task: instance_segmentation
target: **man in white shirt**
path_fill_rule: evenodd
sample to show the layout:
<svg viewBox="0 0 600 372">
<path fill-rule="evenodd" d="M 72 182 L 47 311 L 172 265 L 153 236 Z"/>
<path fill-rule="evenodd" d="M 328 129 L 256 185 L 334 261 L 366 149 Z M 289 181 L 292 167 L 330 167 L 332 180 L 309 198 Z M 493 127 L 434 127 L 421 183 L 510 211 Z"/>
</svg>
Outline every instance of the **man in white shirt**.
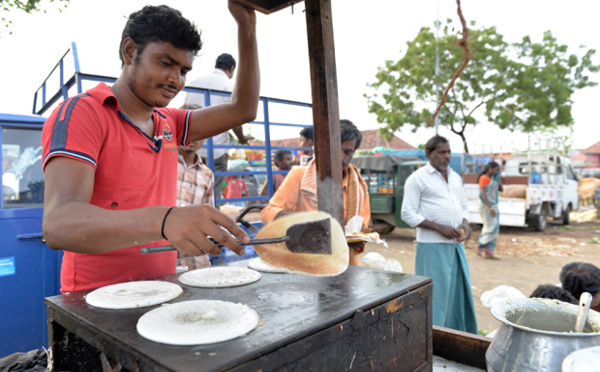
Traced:
<svg viewBox="0 0 600 372">
<path fill-rule="evenodd" d="M 436 135 L 426 143 L 425 148 L 428 164 L 414 172 L 406 181 L 402 206 L 402 219 L 411 226 L 417 228 L 417 239 L 415 269 L 415 274 L 433 278 L 433 324 L 476 334 L 478 333 L 474 302 L 471 287 L 469 270 L 463 243 L 469 233 L 467 201 L 461 178 L 449 165 L 451 156 L 450 146 L 446 138 Z"/>
<path fill-rule="evenodd" d="M 231 80 L 235 71 L 236 63 L 235 59 L 229 54 L 223 53 L 216 59 L 215 69 L 211 74 L 203 76 L 192 81 L 189 86 L 201 88 L 229 92 L 233 90 L 234 83 Z M 228 149 L 222 148 L 214 148 L 213 154 L 216 172 L 222 172 L 227 171 L 228 157 Z M 188 93 L 185 98 L 184 105 L 187 106 L 194 105 L 205 106 L 204 94 L 194 93 Z M 234 143 L 230 132 L 225 132 L 212 137 L 213 145 L 228 145 Z M 244 135 L 241 125 L 232 129 L 238 140 L 239 144 L 247 144 L 253 137 Z M 210 103 L 211 106 L 229 102 L 231 97 L 222 95 L 210 94 Z M 215 193 L 217 198 L 221 198 L 224 176 L 215 176 Z M 208 164 L 206 147 L 202 147 L 198 152 L 204 163 Z"/>
</svg>

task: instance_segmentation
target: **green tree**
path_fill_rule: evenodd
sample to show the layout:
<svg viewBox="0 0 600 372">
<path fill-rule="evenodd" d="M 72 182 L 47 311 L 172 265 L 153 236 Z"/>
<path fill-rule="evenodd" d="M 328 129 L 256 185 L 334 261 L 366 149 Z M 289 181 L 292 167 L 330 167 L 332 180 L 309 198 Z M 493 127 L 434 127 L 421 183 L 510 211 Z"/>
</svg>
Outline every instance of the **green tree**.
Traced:
<svg viewBox="0 0 600 372">
<path fill-rule="evenodd" d="M 8 12 L 15 10 L 19 10 L 24 11 L 27 13 L 37 12 L 42 10 L 41 4 L 39 3 L 43 0 L 26 0 L 22 1 L 18 0 L 0 0 L 0 10 L 2 13 L 0 24 L 5 23 L 6 28 L 13 22 L 5 17 L 5 15 Z M 58 2 L 63 2 L 67 3 L 71 0 L 56 0 Z M 55 0 L 47 0 L 50 2 L 54 2 Z M 64 3 L 64 7 L 68 6 Z"/>
<path fill-rule="evenodd" d="M 478 124 L 478 118 L 484 118 L 503 129 L 527 132 L 540 131 L 552 131 L 560 127 L 572 127 L 573 121 L 571 114 L 572 96 L 575 90 L 596 85 L 588 74 L 597 72 L 600 67 L 591 62 L 596 50 L 587 50 L 581 57 L 567 53 L 567 46 L 558 44 L 550 31 L 545 32 L 542 43 L 533 43 L 528 35 L 519 43 L 507 43 L 494 27 L 470 30 L 468 43 L 471 54 L 471 61 L 450 90 L 444 106 L 438 115 L 440 126 L 446 126 L 462 139 L 466 154 L 468 149 L 465 133 L 469 125 L 474 126 Z M 436 109 L 436 97 L 443 92 L 451 78 L 464 61 L 463 49 L 459 46 L 460 32 L 455 32 L 451 20 L 447 20 L 441 37 L 437 41 L 437 49 L 439 53 L 439 72 L 436 76 L 436 39 L 430 28 L 424 27 L 413 41 L 408 42 L 406 53 L 399 61 L 386 61 L 384 67 L 379 67 L 374 83 L 368 84 L 373 90 L 372 94 L 365 94 L 369 105 L 369 112 L 376 114 L 378 122 L 384 125 L 379 131 L 387 139 L 405 125 L 410 125 L 413 132 L 426 125 L 427 121 Z"/>
</svg>

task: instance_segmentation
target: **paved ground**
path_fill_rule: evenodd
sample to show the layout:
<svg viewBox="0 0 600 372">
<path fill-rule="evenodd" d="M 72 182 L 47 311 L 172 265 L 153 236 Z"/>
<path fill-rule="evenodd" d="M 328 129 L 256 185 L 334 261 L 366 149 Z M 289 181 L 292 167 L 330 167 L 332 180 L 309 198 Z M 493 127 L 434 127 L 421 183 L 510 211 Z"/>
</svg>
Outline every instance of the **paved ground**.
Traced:
<svg viewBox="0 0 600 372">
<path fill-rule="evenodd" d="M 497 261 L 484 259 L 476 255 L 475 243 L 480 233 L 479 227 L 475 226 L 471 239 L 466 243 L 466 254 L 469 263 L 478 321 L 479 330 L 488 332 L 497 328 L 500 324 L 491 314 L 489 309 L 482 305 L 480 297 L 483 292 L 502 284 L 515 287 L 528 297 L 539 284 L 559 284 L 558 275 L 563 265 L 573 261 L 590 262 L 600 267 L 600 244 L 593 241 L 600 241 L 600 221 L 581 223 L 574 223 L 568 226 L 549 221 L 548 228 L 543 233 L 523 228 L 502 228 L 500 234 L 496 251 L 501 260 Z M 396 228 L 393 232 L 382 236 L 388 243 L 389 247 L 368 243 L 365 252 L 377 252 L 388 258 L 398 260 L 406 273 L 414 274 L 415 241 L 415 230 Z"/>
</svg>

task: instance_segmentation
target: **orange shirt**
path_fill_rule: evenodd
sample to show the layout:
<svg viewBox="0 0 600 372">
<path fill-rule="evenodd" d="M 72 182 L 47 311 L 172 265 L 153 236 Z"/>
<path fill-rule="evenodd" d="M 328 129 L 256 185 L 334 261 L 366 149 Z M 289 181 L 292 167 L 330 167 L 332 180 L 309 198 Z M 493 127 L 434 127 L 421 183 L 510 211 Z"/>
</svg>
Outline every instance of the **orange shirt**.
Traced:
<svg viewBox="0 0 600 372">
<path fill-rule="evenodd" d="M 480 188 L 483 187 L 487 186 L 491 183 L 491 179 L 490 177 L 486 175 L 482 175 L 479 179 L 479 181 L 478 183 Z"/>
<path fill-rule="evenodd" d="M 301 186 L 302 180 L 307 170 L 307 167 L 294 167 L 287 175 L 282 184 L 270 200 L 268 205 L 261 211 L 261 218 L 264 225 L 268 224 L 282 211 L 317 211 L 318 207 L 314 196 L 306 194 L 304 190 L 301 190 Z M 359 213 L 364 219 L 362 225 L 367 228 L 370 220 L 370 205 L 368 196 L 367 195 Z M 348 177 L 343 177 L 343 194 L 344 210 L 346 214 L 348 202 Z"/>
</svg>

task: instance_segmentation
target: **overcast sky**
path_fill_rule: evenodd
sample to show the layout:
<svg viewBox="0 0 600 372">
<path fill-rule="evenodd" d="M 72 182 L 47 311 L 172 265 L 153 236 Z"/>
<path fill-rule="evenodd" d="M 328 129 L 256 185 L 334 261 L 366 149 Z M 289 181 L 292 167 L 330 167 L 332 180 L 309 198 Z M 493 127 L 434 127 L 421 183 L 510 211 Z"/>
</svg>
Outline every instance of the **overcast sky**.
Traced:
<svg viewBox="0 0 600 372">
<path fill-rule="evenodd" d="M 77 43 L 82 72 L 117 77 L 120 72 L 118 49 L 125 16 L 147 4 L 161 4 L 165 1 L 113 0 L 94 1 L 86 0 L 72 0 L 68 7 L 59 13 L 56 3 L 46 3 L 47 13 L 29 15 L 14 11 L 9 14 L 14 24 L 2 31 L 0 39 L 0 113 L 31 114 L 35 91 L 73 41 Z M 450 17 L 459 25 L 455 0 L 332 0 L 340 116 L 354 121 L 362 130 L 379 128 L 376 117 L 368 113 L 367 102 L 362 94 L 370 92 L 366 84 L 373 81 L 378 67 L 384 65 L 385 60 L 396 60 L 402 57 L 407 41 L 414 39 L 422 26 L 433 26 L 439 12 L 440 21 Z M 544 32 L 550 29 L 560 44 L 567 44 L 573 53 L 581 45 L 600 51 L 600 33 L 597 18 L 600 13 L 600 0 L 572 0 L 568 2 L 555 0 L 462 0 L 462 8 L 465 19 L 477 21 L 477 27 L 495 26 L 508 42 L 518 42 L 526 34 L 539 43 Z M 258 14 L 258 33 L 262 83 L 260 95 L 310 103 L 311 96 L 304 2 L 270 15 Z M 212 71 L 216 57 L 225 51 L 237 56 L 236 26 L 227 9 L 225 0 L 170 1 L 169 5 L 180 10 L 202 30 L 203 47 L 188 78 L 192 79 Z M 600 133 L 597 110 L 600 87 L 585 89 L 575 94 L 572 112 L 575 120 L 572 142 L 574 148 L 586 148 L 600 140 Z M 500 130 L 489 124 L 483 123 L 467 134 L 471 152 L 491 149 L 507 151 L 527 146 L 527 136 Z M 435 134 L 433 129 L 423 129 L 413 134 L 406 128 L 395 134 L 416 147 Z M 286 120 L 297 123 L 310 124 L 310 112 L 293 112 L 293 117 Z M 444 129 L 439 132 L 450 139 L 453 150 L 462 151 L 462 143 L 457 136 Z M 276 133 L 279 138 L 296 137 L 296 132 L 288 130 L 286 134 Z M 172 102 L 174 108 L 182 103 L 183 95 Z M 260 130 L 252 127 L 252 133 L 259 138 Z M 600 63 L 600 55 L 595 57 L 595 63 Z"/>
</svg>

